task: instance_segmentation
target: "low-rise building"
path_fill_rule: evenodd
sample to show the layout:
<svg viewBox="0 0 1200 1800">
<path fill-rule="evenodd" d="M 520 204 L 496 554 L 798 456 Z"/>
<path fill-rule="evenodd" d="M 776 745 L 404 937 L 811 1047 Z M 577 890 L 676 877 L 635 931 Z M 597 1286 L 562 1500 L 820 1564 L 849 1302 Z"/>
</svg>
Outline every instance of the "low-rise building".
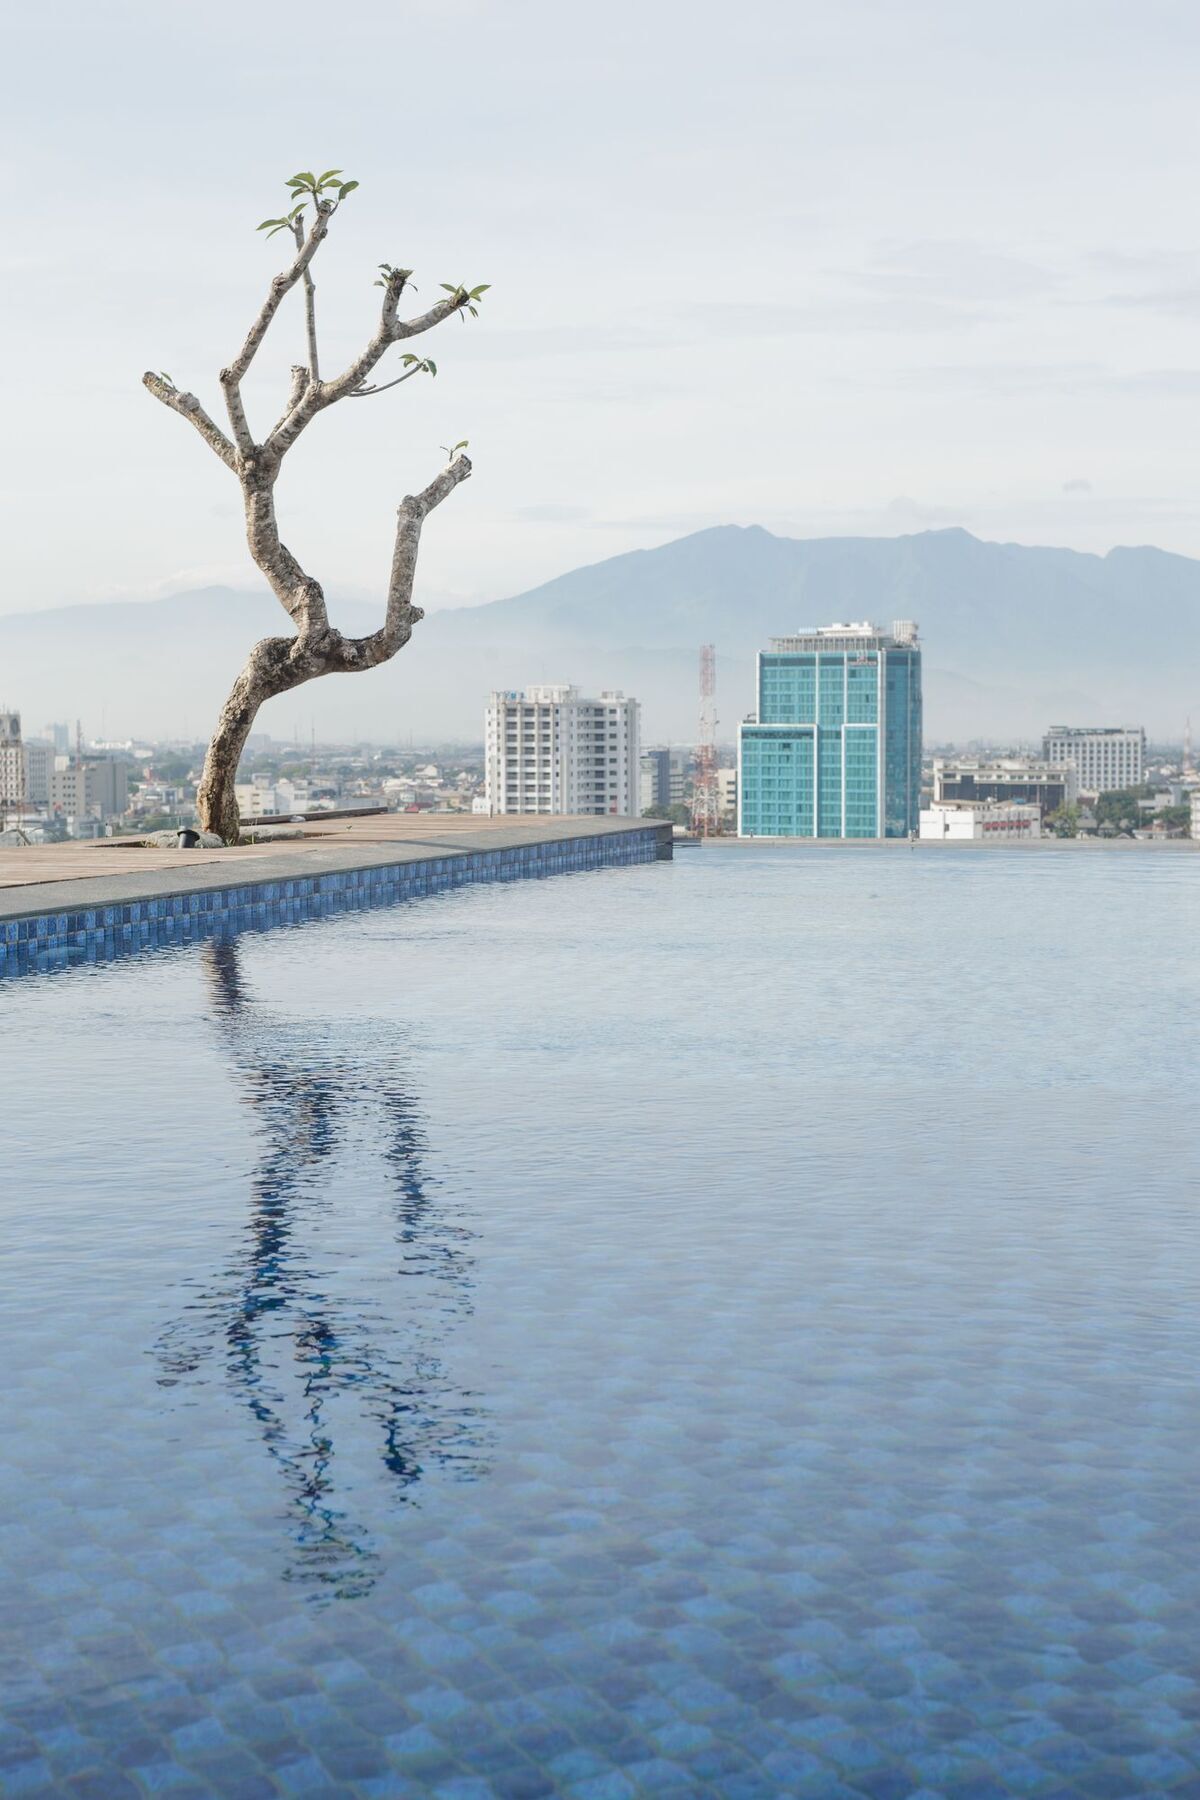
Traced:
<svg viewBox="0 0 1200 1800">
<path fill-rule="evenodd" d="M 310 783 L 283 778 L 277 781 L 256 780 L 235 786 L 235 794 L 240 812 L 245 817 L 285 817 L 310 809 Z"/>
<path fill-rule="evenodd" d="M 922 841 L 1028 841 L 1041 838 L 1041 810 L 1037 803 L 977 800 L 965 801 L 935 802 L 919 813 L 919 836 Z"/>
<path fill-rule="evenodd" d="M 992 801 L 1037 805 L 1043 818 L 1065 806 L 1073 805 L 1078 798 L 1079 784 L 1076 768 L 1068 762 L 1051 763 L 1027 757 L 934 759 L 932 803 Z"/>
</svg>

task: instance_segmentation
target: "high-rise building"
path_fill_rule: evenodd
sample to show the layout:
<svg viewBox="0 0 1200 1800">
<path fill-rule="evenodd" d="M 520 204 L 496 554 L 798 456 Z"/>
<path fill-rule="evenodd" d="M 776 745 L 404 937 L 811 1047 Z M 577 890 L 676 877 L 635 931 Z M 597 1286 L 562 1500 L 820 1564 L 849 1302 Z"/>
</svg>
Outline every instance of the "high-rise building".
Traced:
<svg viewBox="0 0 1200 1800">
<path fill-rule="evenodd" d="M 665 747 L 642 751 L 640 758 L 639 781 L 639 812 L 644 813 L 652 806 L 668 806 L 671 802 L 671 751 Z"/>
<path fill-rule="evenodd" d="M 534 686 L 522 691 L 493 692 L 485 716 L 486 799 L 492 812 L 639 816 L 639 703 L 618 692 L 602 692 L 598 698 L 585 698 L 575 686 Z"/>
<path fill-rule="evenodd" d="M 25 787 L 25 799 L 30 805 L 44 807 L 49 803 L 50 781 L 54 766 L 55 756 L 53 745 L 44 739 L 26 739 L 23 746 Z"/>
<path fill-rule="evenodd" d="M 59 757 L 59 764 L 50 775 L 50 802 L 52 810 L 65 816 L 81 819 L 87 817 L 107 818 L 123 814 L 128 806 L 127 763 L 114 757 L 92 757 L 81 763 L 70 757 Z"/>
<path fill-rule="evenodd" d="M 0 806 L 7 807 L 21 804 L 25 798 L 25 765 L 20 714 L 12 712 L 0 712 Z"/>
<path fill-rule="evenodd" d="M 756 715 L 739 727 L 738 830 L 741 836 L 832 838 L 906 837 L 918 829 L 922 743 L 921 654 L 915 622 L 900 621 L 888 633 L 868 622 L 834 625 L 776 639 L 758 657 L 758 707 Z"/>
<path fill-rule="evenodd" d="M 1094 795 L 1143 785 L 1145 763 L 1145 730 L 1141 727 L 1074 727 L 1052 726 L 1044 736 L 1043 757 L 1049 763 L 1070 763 L 1077 771 L 1079 790 Z"/>
</svg>

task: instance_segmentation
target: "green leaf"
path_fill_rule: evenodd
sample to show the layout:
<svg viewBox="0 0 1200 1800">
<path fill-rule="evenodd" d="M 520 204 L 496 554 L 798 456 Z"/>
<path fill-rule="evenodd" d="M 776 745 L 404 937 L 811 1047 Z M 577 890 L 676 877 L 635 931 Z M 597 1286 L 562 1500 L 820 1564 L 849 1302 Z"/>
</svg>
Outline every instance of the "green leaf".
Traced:
<svg viewBox="0 0 1200 1800">
<path fill-rule="evenodd" d="M 358 180 L 353 180 L 343 183 L 339 186 L 338 195 L 339 200 L 344 199 L 348 193 L 360 186 Z"/>
<path fill-rule="evenodd" d="M 342 174 L 341 168 L 331 168 L 322 173 L 318 180 L 322 184 L 331 179 L 329 178 Z"/>
<path fill-rule="evenodd" d="M 436 363 L 429 359 L 425 359 L 424 367 L 430 375 L 436 377 L 437 371 Z"/>
<path fill-rule="evenodd" d="M 477 286 L 470 290 L 470 298 L 477 299 L 490 288 L 491 284 L 485 283 Z"/>
<path fill-rule="evenodd" d="M 301 172 L 289 179 L 289 184 L 295 183 L 299 183 L 310 186 L 315 185 L 315 176 L 310 172 Z"/>
<path fill-rule="evenodd" d="M 268 227 L 277 227 L 284 221 L 277 219 L 266 219 L 256 229 L 259 231 L 266 229 Z"/>
<path fill-rule="evenodd" d="M 406 365 L 411 365 L 416 363 L 419 359 L 415 354 L 409 353 L 405 353 L 402 357 L 402 363 Z"/>
</svg>

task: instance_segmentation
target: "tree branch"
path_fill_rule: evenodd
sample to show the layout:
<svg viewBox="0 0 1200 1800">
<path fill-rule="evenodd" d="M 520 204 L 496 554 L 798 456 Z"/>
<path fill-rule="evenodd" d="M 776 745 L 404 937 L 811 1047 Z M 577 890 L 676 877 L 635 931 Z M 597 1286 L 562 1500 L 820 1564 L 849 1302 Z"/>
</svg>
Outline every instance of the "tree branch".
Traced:
<svg viewBox="0 0 1200 1800">
<path fill-rule="evenodd" d="M 309 379 L 309 371 L 305 365 L 294 364 L 291 368 L 291 383 L 288 397 L 281 417 L 272 428 L 271 437 L 283 424 L 302 397 L 308 385 Z"/>
<path fill-rule="evenodd" d="M 251 327 L 240 352 L 231 365 L 221 371 L 219 377 L 224 393 L 231 426 L 238 449 L 243 457 L 253 456 L 255 447 L 245 412 L 239 385 L 248 370 L 284 297 L 306 273 L 317 250 L 327 234 L 329 221 L 336 208 L 334 203 L 318 199 L 315 203 L 314 218 L 306 238 L 297 240 L 297 255 L 288 269 L 273 278 L 268 295 Z M 314 353 L 310 338 L 310 355 Z"/>
<path fill-rule="evenodd" d="M 154 372 L 146 371 L 143 376 L 143 384 L 156 399 L 191 423 L 222 461 L 234 472 L 238 472 L 238 458 L 234 446 L 206 412 L 194 395 L 180 391 Z"/>
<path fill-rule="evenodd" d="M 244 377 L 283 299 L 304 273 L 328 231 L 329 220 L 336 209 L 332 202 L 321 200 L 316 203 L 314 220 L 306 238 L 289 268 L 274 278 L 268 296 L 248 334 L 241 351 L 229 369 L 221 376 L 239 383 Z"/>
<path fill-rule="evenodd" d="M 411 603 L 421 531 L 426 518 L 472 471 L 471 461 L 464 455 L 458 455 L 457 455 L 420 494 L 405 496 L 398 510 L 398 523 L 388 591 L 385 623 L 381 630 L 358 639 L 341 638 L 338 666 L 347 671 L 369 668 L 391 659 L 410 637 L 415 624 L 424 616 L 422 610 Z"/>
<path fill-rule="evenodd" d="M 404 322 L 397 318 L 398 303 L 407 277 L 406 272 L 396 271 L 386 282 L 379 326 L 364 351 L 334 380 L 313 383 L 269 439 L 266 448 L 277 460 L 284 455 L 315 416 L 327 407 L 352 394 L 360 387 L 391 345 L 426 332 L 461 309 L 462 302 L 451 295 L 414 319 Z"/>
<path fill-rule="evenodd" d="M 310 265 L 305 265 L 302 276 L 305 292 L 306 324 L 309 358 L 309 370 L 313 381 L 318 381 L 320 377 L 315 320 L 315 288 Z M 298 250 L 302 251 L 304 239 L 302 221 L 298 217 L 292 226 Z"/>
<path fill-rule="evenodd" d="M 418 374 L 425 372 L 425 363 L 419 363 L 400 376 L 389 382 L 377 385 L 363 386 L 351 391 L 346 397 L 365 397 L 386 391 Z"/>
<path fill-rule="evenodd" d="M 247 540 L 251 556 L 296 627 L 299 638 L 306 641 L 320 637 L 328 631 L 328 617 L 323 591 L 319 583 L 307 574 L 279 537 L 275 511 L 273 472 L 253 461 L 247 464 L 243 459 L 242 470 Z"/>
</svg>

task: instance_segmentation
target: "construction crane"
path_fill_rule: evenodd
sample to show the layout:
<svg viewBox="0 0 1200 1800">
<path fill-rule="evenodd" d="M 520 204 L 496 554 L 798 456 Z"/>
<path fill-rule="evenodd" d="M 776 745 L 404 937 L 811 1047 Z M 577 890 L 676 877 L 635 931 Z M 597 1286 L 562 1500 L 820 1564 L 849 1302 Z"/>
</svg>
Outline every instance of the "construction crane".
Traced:
<svg viewBox="0 0 1200 1800">
<path fill-rule="evenodd" d="M 715 735 L 717 722 L 715 708 L 715 645 L 701 645 L 699 663 L 699 730 L 695 756 L 695 773 L 691 811 L 693 830 L 701 837 L 719 834 L 721 829 L 721 811 L 716 756 Z"/>
</svg>

